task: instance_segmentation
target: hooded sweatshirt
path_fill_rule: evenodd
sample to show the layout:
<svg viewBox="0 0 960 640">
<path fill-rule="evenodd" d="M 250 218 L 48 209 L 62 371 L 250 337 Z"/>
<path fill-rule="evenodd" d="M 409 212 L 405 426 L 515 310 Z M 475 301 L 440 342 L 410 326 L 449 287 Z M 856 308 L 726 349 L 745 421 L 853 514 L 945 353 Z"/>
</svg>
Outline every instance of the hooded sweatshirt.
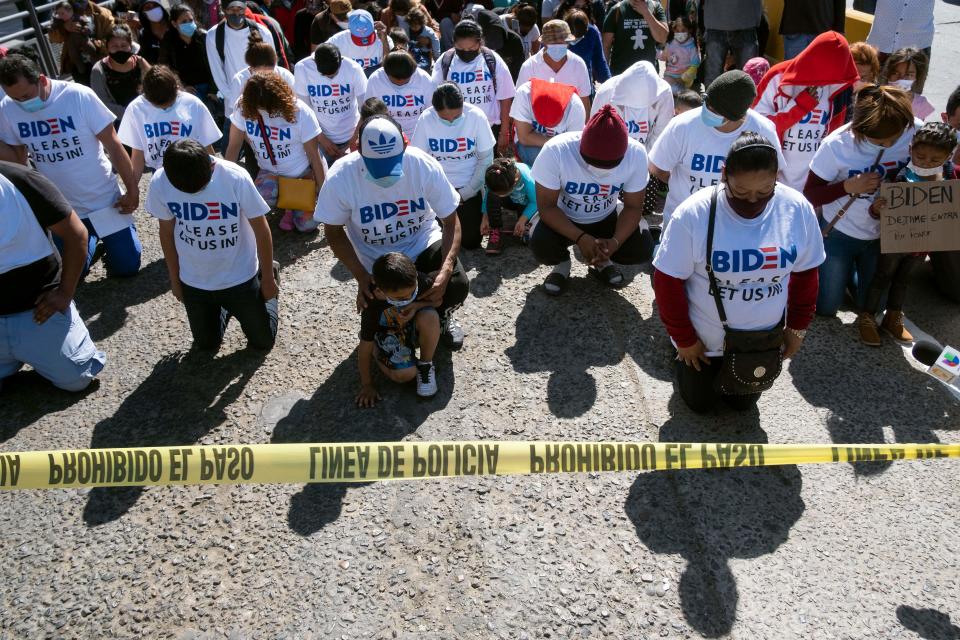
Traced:
<svg viewBox="0 0 960 640">
<path fill-rule="evenodd" d="M 844 35 L 831 31 L 818 35 L 807 48 L 794 59 L 777 64 L 770 69 L 758 86 L 758 96 L 752 108 L 774 122 L 787 164 L 784 169 L 785 183 L 801 191 L 805 183 L 810 161 L 820 145 L 822 139 L 848 121 L 852 114 L 853 85 L 860 78 Z M 809 87 L 817 88 L 818 98 L 807 92 Z"/>
<path fill-rule="evenodd" d="M 504 25 L 499 15 L 489 10 L 480 10 L 476 19 L 483 32 L 486 46 L 498 53 L 504 61 L 510 71 L 512 78 L 516 81 L 525 57 L 523 46 L 523 40 L 521 36 Z"/>
<path fill-rule="evenodd" d="M 644 144 L 647 149 L 651 148 L 655 141 L 674 114 L 673 94 L 670 85 L 661 78 L 650 62 L 640 61 L 630 66 L 622 74 L 612 77 L 601 85 L 597 91 L 593 105 L 591 115 L 595 114 L 606 104 L 613 105 L 627 124 L 628 135 Z"/>
</svg>

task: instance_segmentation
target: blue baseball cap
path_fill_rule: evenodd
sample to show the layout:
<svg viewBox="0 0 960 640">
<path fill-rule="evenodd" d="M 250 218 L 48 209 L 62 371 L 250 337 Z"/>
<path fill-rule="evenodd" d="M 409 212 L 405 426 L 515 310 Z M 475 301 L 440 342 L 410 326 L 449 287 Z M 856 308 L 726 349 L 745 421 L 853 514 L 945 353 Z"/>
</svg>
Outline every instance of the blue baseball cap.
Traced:
<svg viewBox="0 0 960 640">
<path fill-rule="evenodd" d="M 402 167 L 404 148 L 403 134 L 399 128 L 386 118 L 378 117 L 368 122 L 361 133 L 359 149 L 365 165 L 372 177 L 377 179 L 392 176 L 399 176 L 403 174 Z"/>
<path fill-rule="evenodd" d="M 366 46 L 372 44 L 375 30 L 372 15 L 366 10 L 359 9 L 348 13 L 348 24 L 350 33 L 355 44 L 362 46 Z"/>
</svg>

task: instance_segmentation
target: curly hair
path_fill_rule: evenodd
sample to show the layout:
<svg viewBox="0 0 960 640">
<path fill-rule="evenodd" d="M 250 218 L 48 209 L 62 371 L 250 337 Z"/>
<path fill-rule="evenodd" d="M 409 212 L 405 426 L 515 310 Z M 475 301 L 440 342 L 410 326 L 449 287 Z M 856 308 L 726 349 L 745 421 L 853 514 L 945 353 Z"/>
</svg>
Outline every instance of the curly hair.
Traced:
<svg viewBox="0 0 960 640">
<path fill-rule="evenodd" d="M 293 91 L 285 81 L 275 72 L 253 73 L 243 88 L 240 104 L 241 113 L 245 119 L 254 120 L 258 117 L 258 111 L 262 110 L 272 117 L 280 117 L 291 123 L 297 122 L 297 100 Z"/>
</svg>

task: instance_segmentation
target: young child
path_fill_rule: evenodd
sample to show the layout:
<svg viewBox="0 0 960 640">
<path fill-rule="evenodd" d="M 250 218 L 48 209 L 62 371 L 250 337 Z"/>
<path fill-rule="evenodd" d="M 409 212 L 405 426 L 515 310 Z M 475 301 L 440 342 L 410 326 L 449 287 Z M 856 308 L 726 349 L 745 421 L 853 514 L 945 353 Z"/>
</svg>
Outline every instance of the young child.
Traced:
<svg viewBox="0 0 960 640">
<path fill-rule="evenodd" d="M 381 372 L 391 381 L 402 384 L 416 379 L 417 396 L 431 398 L 437 391 L 435 368 L 432 361 L 441 333 L 440 317 L 430 304 L 418 300 L 428 294 L 433 280 L 425 274 L 418 272 L 413 261 L 403 253 L 393 252 L 380 256 L 374 263 L 372 269 L 374 298 L 361 313 L 360 345 L 358 351 L 358 362 L 361 387 L 356 397 L 358 407 L 372 407 L 381 397 L 374 385 L 370 361 L 375 358 Z M 419 359 L 414 353 L 419 345 Z"/>
<path fill-rule="evenodd" d="M 390 30 L 389 35 L 394 44 L 393 50 L 408 50 L 409 46 L 410 40 L 405 30 L 399 27 L 395 27 Z"/>
<path fill-rule="evenodd" d="M 407 19 L 410 31 L 410 43 L 409 50 L 417 62 L 418 67 L 431 74 L 434 61 L 434 55 L 439 49 L 439 41 L 435 33 L 431 28 L 426 26 L 426 15 L 422 7 L 415 7 L 408 12 Z"/>
<path fill-rule="evenodd" d="M 889 288 L 886 312 L 880 326 L 898 341 L 913 342 L 913 336 L 904 328 L 902 311 L 912 270 L 926 259 L 926 254 L 880 254 L 876 272 L 867 293 L 860 330 L 862 343 L 871 346 L 880 346 L 880 338 L 875 321 L 883 294 Z M 944 123 L 927 123 L 916 132 L 911 145 L 911 162 L 897 174 L 894 182 L 916 182 L 954 179 L 954 169 L 949 160 L 958 143 L 957 132 Z M 870 214 L 878 218 L 886 205 L 884 198 L 877 198 L 871 206 Z"/>
<path fill-rule="evenodd" d="M 533 220 L 537 214 L 536 191 L 535 182 L 527 165 L 509 158 L 497 158 L 486 170 L 481 209 L 483 216 L 481 226 L 481 233 L 489 234 L 486 252 L 489 256 L 499 254 L 502 250 L 500 230 L 502 226 L 502 211 L 504 207 L 517 213 L 517 220 L 513 232 L 514 236 L 521 238 L 526 243 Z"/>
<path fill-rule="evenodd" d="M 691 90 L 684 90 L 674 95 L 675 115 L 679 115 L 688 111 L 702 107 L 703 103 L 703 97 L 698 92 Z"/>
<path fill-rule="evenodd" d="M 700 56 L 695 37 L 696 29 L 695 25 L 688 16 L 684 15 L 672 21 L 669 40 L 660 58 L 667 63 L 663 78 L 671 87 L 674 94 L 692 87 L 695 80 L 700 62 Z"/>
<path fill-rule="evenodd" d="M 61 71 L 72 75 L 75 81 L 90 86 L 90 75 L 92 67 L 98 57 L 97 44 L 90 39 L 93 29 L 92 20 L 88 17 L 75 15 L 73 6 L 70 2 L 63 0 L 54 7 L 54 17 L 50 29 L 62 32 L 64 40 L 63 47 L 63 54 L 64 67 Z M 75 25 L 71 31 L 65 27 L 69 24 Z"/>
<path fill-rule="evenodd" d="M 923 52 L 915 48 L 905 48 L 896 51 L 887 58 L 881 75 L 883 84 L 896 86 L 910 93 L 913 99 L 913 114 L 923 121 L 936 110 L 922 94 L 928 71 L 928 58 Z"/>
<path fill-rule="evenodd" d="M 876 84 L 880 73 L 880 65 L 878 52 L 876 48 L 864 42 L 857 42 L 850 44 L 849 48 L 855 64 L 860 75 L 860 81 L 854 85 L 854 90 L 856 94 L 865 86 Z"/>
</svg>

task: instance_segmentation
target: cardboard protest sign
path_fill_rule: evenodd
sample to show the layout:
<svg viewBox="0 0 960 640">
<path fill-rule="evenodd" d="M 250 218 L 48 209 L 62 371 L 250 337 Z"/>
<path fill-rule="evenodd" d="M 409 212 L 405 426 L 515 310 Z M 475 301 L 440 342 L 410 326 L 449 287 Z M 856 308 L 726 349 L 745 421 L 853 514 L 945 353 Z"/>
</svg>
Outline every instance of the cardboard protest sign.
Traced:
<svg viewBox="0 0 960 640">
<path fill-rule="evenodd" d="M 880 217 L 882 253 L 897 253 L 960 250 L 960 180 L 884 184 L 879 195 L 887 201 Z"/>
</svg>

